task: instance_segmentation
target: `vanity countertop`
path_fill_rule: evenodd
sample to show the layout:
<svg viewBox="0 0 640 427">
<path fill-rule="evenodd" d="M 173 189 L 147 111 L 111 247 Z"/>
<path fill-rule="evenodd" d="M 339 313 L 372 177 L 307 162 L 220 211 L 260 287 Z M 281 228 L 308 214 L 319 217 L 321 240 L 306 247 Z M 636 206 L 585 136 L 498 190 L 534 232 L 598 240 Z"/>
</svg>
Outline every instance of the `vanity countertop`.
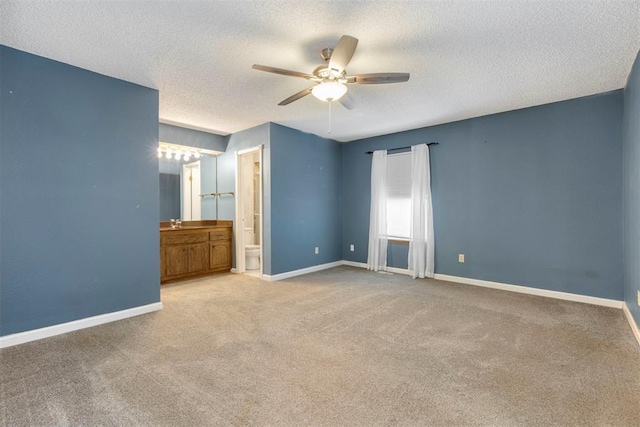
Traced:
<svg viewBox="0 0 640 427">
<path fill-rule="evenodd" d="M 182 228 L 171 228 L 170 221 L 161 221 L 159 225 L 160 225 L 160 231 L 178 231 L 183 230 L 183 231 L 203 229 L 221 227 L 226 227 L 231 228 L 234 222 L 230 220 L 198 220 L 194 221 L 182 221 Z"/>
</svg>

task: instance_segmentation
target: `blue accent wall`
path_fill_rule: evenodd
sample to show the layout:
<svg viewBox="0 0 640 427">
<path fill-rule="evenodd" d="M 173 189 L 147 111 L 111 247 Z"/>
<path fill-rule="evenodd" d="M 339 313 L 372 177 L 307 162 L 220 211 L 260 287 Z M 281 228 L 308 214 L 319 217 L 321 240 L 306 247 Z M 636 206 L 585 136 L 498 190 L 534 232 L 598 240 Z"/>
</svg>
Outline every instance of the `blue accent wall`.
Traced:
<svg viewBox="0 0 640 427">
<path fill-rule="evenodd" d="M 159 212 L 158 162 L 155 153 L 158 141 L 158 92 L 153 90 L 6 47 L 0 47 L 0 335 L 6 335 L 148 304 L 160 301 L 158 216 Z"/>
<path fill-rule="evenodd" d="M 341 143 L 271 123 L 271 225 L 272 247 L 271 274 L 276 274 L 341 260 L 342 256 L 342 150 Z M 319 247 L 319 255 L 314 254 L 315 246 Z"/>
<path fill-rule="evenodd" d="M 540 288 L 619 300 L 623 299 L 622 254 L 622 130 L 623 93 L 619 90 L 603 94 L 351 142 L 343 146 L 344 229 L 343 238 L 343 255 L 346 260 L 366 263 L 369 219 L 371 156 L 364 151 L 398 147 L 433 141 L 440 144 L 431 148 L 431 164 L 436 250 L 436 273 Z M 389 256 L 390 266 L 407 268 L 407 248 L 392 245 Z M 466 255 L 464 265 L 457 262 L 458 252 Z M 349 252 L 349 244 L 355 244 L 355 252 Z"/>
<path fill-rule="evenodd" d="M 637 293 L 640 289 L 640 53 L 638 53 L 629 76 L 624 92 L 623 147 L 624 157 L 623 176 L 624 212 L 624 267 L 625 301 L 637 324 L 640 325 L 640 309 L 637 302 Z"/>
<path fill-rule="evenodd" d="M 271 177 L 270 124 L 267 123 L 229 135 L 226 152 L 218 157 L 218 192 L 235 192 L 236 174 L 236 152 L 263 145 L 262 173 L 263 185 L 263 272 L 267 275 L 271 274 Z M 235 197 L 224 196 L 219 198 L 219 219 L 233 220 L 235 229 Z M 235 247 L 233 263 L 235 267 Z"/>
<path fill-rule="evenodd" d="M 224 152 L 226 148 L 228 140 L 228 136 L 224 136 L 167 124 L 159 123 L 159 141 L 198 148 Z"/>
</svg>

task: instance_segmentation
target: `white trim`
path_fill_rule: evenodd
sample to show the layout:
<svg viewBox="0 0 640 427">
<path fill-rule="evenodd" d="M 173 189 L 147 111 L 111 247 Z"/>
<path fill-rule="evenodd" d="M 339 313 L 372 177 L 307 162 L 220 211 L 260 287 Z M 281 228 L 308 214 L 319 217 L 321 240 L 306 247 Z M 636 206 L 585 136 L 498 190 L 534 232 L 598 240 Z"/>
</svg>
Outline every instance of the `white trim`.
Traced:
<svg viewBox="0 0 640 427">
<path fill-rule="evenodd" d="M 392 273 L 405 275 L 412 276 L 412 273 L 407 269 L 398 268 L 394 267 L 388 267 L 387 266 L 386 271 Z"/>
<path fill-rule="evenodd" d="M 623 310 L 625 317 L 626 317 L 629 324 L 638 343 L 640 346 L 640 330 L 631 313 L 626 303 L 624 304 L 623 305 Z"/>
<path fill-rule="evenodd" d="M 66 333 L 128 318 L 160 310 L 163 306 L 162 302 L 158 302 L 150 304 L 114 312 L 99 315 L 60 324 L 18 333 L 0 337 L 0 348 L 5 348 Z"/>
<path fill-rule="evenodd" d="M 258 144 L 260 145 L 249 148 L 241 150 L 239 150 L 235 152 L 238 156 L 250 153 L 257 151 L 262 151 L 263 145 L 264 144 Z"/>
<path fill-rule="evenodd" d="M 241 150 L 235 151 L 235 215 L 234 228 L 235 258 L 236 262 L 235 273 L 246 273 L 246 265 L 244 235 L 244 223 L 242 220 L 242 207 L 244 203 L 244 196 L 240 190 L 240 179 L 241 173 L 240 168 L 241 156 L 252 153 L 259 152 L 260 182 L 259 195 L 260 235 L 260 274 L 263 275 L 264 263 L 264 234 L 263 189 L 263 150 L 264 144 L 260 144 L 256 146 Z"/>
<path fill-rule="evenodd" d="M 260 268 L 260 278 L 262 278 L 264 271 L 264 212 L 263 208 L 264 204 L 263 172 L 264 164 L 263 157 L 264 155 L 263 144 L 259 144 L 259 211 L 260 219 L 259 217 L 260 227 L 260 258 L 259 262 Z"/>
<path fill-rule="evenodd" d="M 577 294 L 548 290 L 518 285 L 507 284 L 482 280 L 439 274 L 435 274 L 434 279 L 477 286 L 514 292 L 545 297 L 571 301 L 621 309 L 624 301 L 622 301 L 602 298 Z"/>
<path fill-rule="evenodd" d="M 311 273 L 328 269 L 344 265 L 344 261 L 339 261 L 323 264 L 309 267 L 301 269 L 278 274 L 274 275 L 269 275 L 263 274 L 261 279 L 268 281 L 277 281 L 289 278 Z"/>
<path fill-rule="evenodd" d="M 230 272 L 235 274 L 239 274 L 237 269 L 236 268 L 232 268 L 231 267 Z"/>
<path fill-rule="evenodd" d="M 242 227 L 243 222 L 241 213 L 242 201 L 242 195 L 240 191 L 240 167 L 241 155 L 237 150 L 235 154 L 235 220 L 233 225 L 234 231 L 234 238 L 233 242 L 235 245 L 235 261 L 237 273 L 244 273 L 245 269 L 244 233 Z"/>
<path fill-rule="evenodd" d="M 602 298 L 569 293 L 542 289 L 524 286 L 501 283 L 441 274 L 435 274 L 434 279 L 489 288 L 533 295 L 564 300 L 584 303 L 615 308 L 621 309 L 623 306 L 623 301 Z M 412 275 L 408 269 L 397 268 L 393 267 L 387 267 L 386 271 L 393 273 L 401 274 Z M 349 261 L 343 261 L 343 265 L 347 265 L 366 269 L 368 264 Z"/>
<path fill-rule="evenodd" d="M 350 266 L 355 267 L 367 269 L 367 267 L 368 267 L 366 263 L 355 262 L 353 261 L 343 260 L 342 263 L 342 265 Z"/>
<path fill-rule="evenodd" d="M 411 272 L 407 269 L 398 268 L 394 267 L 385 267 L 387 268 L 383 271 L 385 272 L 412 276 Z M 344 260 L 343 265 L 351 266 L 361 268 L 367 269 L 368 267 L 366 263 L 355 262 L 351 261 Z"/>
</svg>

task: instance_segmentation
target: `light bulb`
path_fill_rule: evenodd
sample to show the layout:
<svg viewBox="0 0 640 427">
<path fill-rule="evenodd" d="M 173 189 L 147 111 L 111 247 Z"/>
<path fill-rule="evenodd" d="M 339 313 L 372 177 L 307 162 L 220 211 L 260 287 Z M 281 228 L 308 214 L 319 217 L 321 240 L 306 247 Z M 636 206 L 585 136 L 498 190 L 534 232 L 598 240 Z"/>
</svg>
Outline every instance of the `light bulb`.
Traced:
<svg viewBox="0 0 640 427">
<path fill-rule="evenodd" d="M 165 154 L 166 159 L 171 159 L 172 155 L 170 151 L 166 151 Z"/>
<path fill-rule="evenodd" d="M 195 151 L 197 152 L 193 152 L 195 153 L 193 154 L 195 159 L 199 159 L 201 156 L 200 152 L 199 151 Z"/>
</svg>

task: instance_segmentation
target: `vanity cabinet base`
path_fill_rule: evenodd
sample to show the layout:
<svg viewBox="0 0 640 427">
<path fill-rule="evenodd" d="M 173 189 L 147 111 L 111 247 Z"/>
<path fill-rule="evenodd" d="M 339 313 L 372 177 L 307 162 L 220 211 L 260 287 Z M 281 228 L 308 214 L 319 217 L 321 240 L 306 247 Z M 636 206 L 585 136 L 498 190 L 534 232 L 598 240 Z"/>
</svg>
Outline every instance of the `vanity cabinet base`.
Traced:
<svg viewBox="0 0 640 427">
<path fill-rule="evenodd" d="M 186 278 L 222 272 L 230 271 L 232 264 L 232 221 L 198 221 L 198 225 L 189 225 L 189 221 L 182 229 L 173 229 L 160 226 L 160 251 L 161 283 L 166 283 Z M 206 224 L 211 222 L 216 224 Z"/>
</svg>

